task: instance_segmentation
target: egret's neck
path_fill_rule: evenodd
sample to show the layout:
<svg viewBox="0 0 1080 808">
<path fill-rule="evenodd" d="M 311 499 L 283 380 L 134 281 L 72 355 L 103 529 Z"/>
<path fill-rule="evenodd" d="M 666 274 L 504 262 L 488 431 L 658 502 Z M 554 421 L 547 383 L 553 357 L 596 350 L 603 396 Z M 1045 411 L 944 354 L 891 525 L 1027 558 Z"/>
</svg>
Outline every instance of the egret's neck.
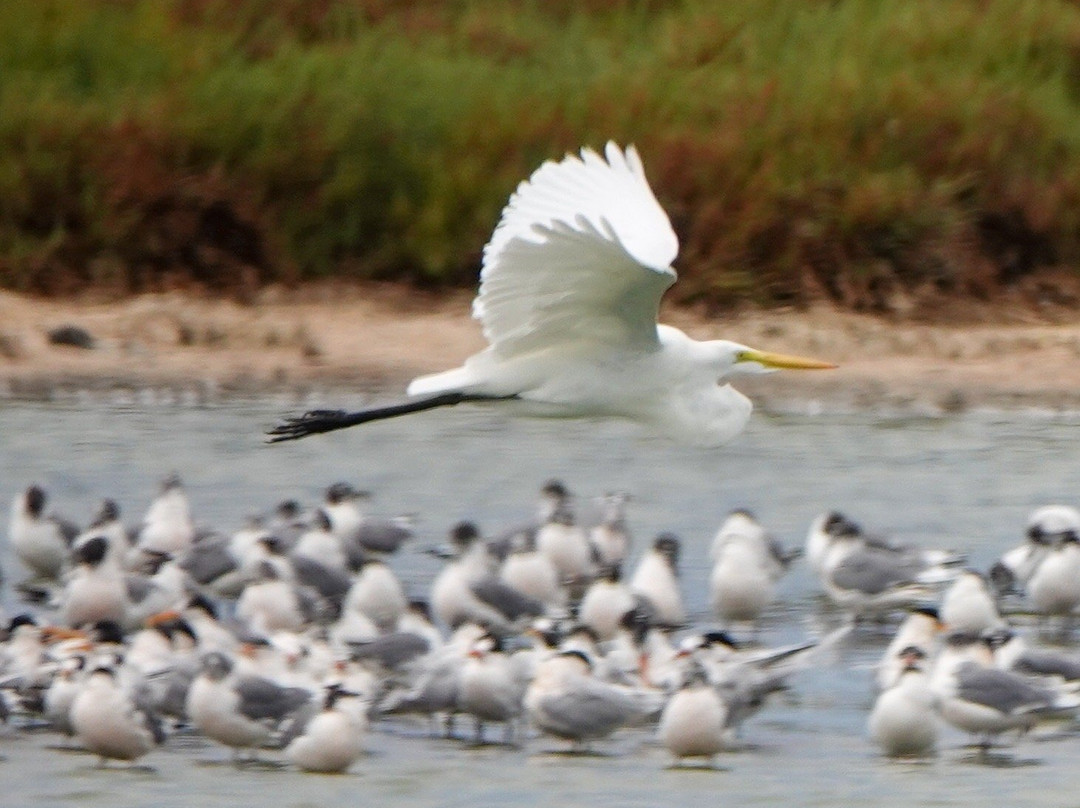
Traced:
<svg viewBox="0 0 1080 808">
<path fill-rule="evenodd" d="M 717 382 L 730 374 L 734 366 L 737 355 L 745 346 L 726 340 L 711 340 L 701 341 L 693 339 L 680 330 L 670 326 L 658 325 L 658 336 L 664 351 L 674 357 L 678 357 L 684 362 L 697 368 L 699 373 L 703 374 L 713 382 Z"/>
<path fill-rule="evenodd" d="M 717 446 L 731 439 L 744 427 L 752 408 L 748 399 L 722 382 L 730 373 L 737 353 L 743 346 L 724 340 L 696 341 L 674 327 L 660 325 L 658 331 L 662 352 L 661 373 L 673 394 L 665 398 L 662 412 L 653 414 L 654 426 L 669 436 L 682 442 L 705 447 Z"/>
</svg>

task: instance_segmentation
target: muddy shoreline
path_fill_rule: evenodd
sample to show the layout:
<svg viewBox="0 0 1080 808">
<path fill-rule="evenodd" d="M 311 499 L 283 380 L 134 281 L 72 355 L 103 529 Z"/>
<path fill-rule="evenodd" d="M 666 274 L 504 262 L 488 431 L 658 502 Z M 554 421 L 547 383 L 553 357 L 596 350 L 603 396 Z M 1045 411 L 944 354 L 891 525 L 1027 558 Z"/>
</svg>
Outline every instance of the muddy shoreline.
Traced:
<svg viewBox="0 0 1080 808">
<path fill-rule="evenodd" d="M 246 304 L 178 292 L 110 301 L 57 301 L 0 293 L 0 400 L 41 400 L 137 393 L 199 403 L 239 396 L 277 395 L 297 403 L 333 399 L 347 406 L 367 398 L 397 396 L 411 377 L 453 366 L 484 345 L 478 324 L 469 317 L 470 294 L 432 296 L 392 287 L 319 287 L 298 291 L 268 290 Z M 898 322 L 821 307 L 807 311 L 749 311 L 715 320 L 686 309 L 665 308 L 660 318 L 700 338 L 725 337 L 769 350 L 806 354 L 836 361 L 837 371 L 775 374 L 738 383 L 762 408 L 779 411 L 811 408 L 840 410 L 889 409 L 927 413 L 959 411 L 972 408 L 1080 410 L 1080 324 L 1046 321 L 925 324 Z M 93 338 L 93 349 L 50 343 L 49 332 L 61 326 L 77 326 Z"/>
</svg>

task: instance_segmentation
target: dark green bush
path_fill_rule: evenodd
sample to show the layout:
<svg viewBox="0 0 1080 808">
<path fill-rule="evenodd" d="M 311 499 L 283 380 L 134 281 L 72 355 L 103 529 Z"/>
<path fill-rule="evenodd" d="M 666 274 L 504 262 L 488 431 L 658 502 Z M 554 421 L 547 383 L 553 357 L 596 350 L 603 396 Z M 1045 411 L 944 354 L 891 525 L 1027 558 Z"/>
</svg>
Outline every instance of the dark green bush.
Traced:
<svg viewBox="0 0 1080 808">
<path fill-rule="evenodd" d="M 92 286 L 126 292 L 194 282 L 219 291 L 327 277 L 400 280 L 423 285 L 472 285 L 482 248 L 511 189 L 543 160 L 587 144 L 634 141 L 683 242 L 676 295 L 714 306 L 740 301 L 797 304 L 819 297 L 867 310 L 929 305 L 961 295 L 988 299 L 1048 268 L 1072 273 L 1080 260 L 1080 9 L 1065 0 L 740 2 L 456 2 L 444 0 L 7 0 L 0 35 L 0 285 L 60 294 Z"/>
</svg>

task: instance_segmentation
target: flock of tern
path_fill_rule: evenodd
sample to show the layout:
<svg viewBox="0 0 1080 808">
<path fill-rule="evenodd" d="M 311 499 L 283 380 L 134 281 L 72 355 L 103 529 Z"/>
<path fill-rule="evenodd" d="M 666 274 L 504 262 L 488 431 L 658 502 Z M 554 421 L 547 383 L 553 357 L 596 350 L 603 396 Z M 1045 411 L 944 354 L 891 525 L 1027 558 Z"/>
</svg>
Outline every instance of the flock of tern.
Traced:
<svg viewBox="0 0 1080 808">
<path fill-rule="evenodd" d="M 745 723 L 768 704 L 769 695 L 794 686 L 798 673 L 836 651 L 862 623 L 900 619 L 873 675 L 877 698 L 867 718 L 867 736 L 888 756 L 929 755 L 939 746 L 941 726 L 952 724 L 986 748 L 1005 733 L 1072 719 L 1080 706 L 1080 655 L 1033 640 L 1033 633 L 1001 611 L 1002 603 L 1018 604 L 1042 626 L 1065 631 L 1080 602 L 1080 513 L 1068 506 L 1048 506 L 1032 512 L 1024 541 L 983 574 L 966 568 L 959 553 L 893 543 L 869 533 L 840 512 L 824 513 L 812 522 L 803 549 L 783 548 L 747 510 L 731 511 L 710 542 L 709 604 L 686 604 L 679 574 L 681 541 L 668 532 L 637 548 L 627 524 L 628 494 L 598 497 L 591 520 L 580 519 L 566 486 L 554 479 L 542 487 L 535 519 L 497 535 L 485 535 L 470 521 L 454 525 L 443 545 L 420 547 L 407 520 L 374 520 L 363 508 L 366 494 L 345 483 L 332 484 L 313 508 L 289 501 L 229 534 L 197 527 L 181 479 L 171 474 L 137 526 L 124 525 L 117 503 L 106 500 L 88 526 L 80 529 L 50 514 L 45 490 L 32 484 L 12 504 L 7 535 L 11 553 L 28 575 L 12 587 L 22 600 L 0 647 L 0 710 L 12 726 L 44 725 L 106 761 L 140 759 L 177 732 L 194 732 L 228 749 L 237 762 L 269 751 L 305 771 L 345 771 L 365 753 L 371 722 L 421 722 L 431 734 L 518 745 L 546 743 L 582 751 L 629 727 L 647 728 L 676 762 L 712 758 L 742 744 Z M 824 635 L 779 648 L 741 642 L 776 603 L 778 582 L 793 563 L 807 563 L 819 580 L 837 627 Z M 439 556 L 443 566 L 422 592 L 408 592 L 393 568 L 394 555 L 420 552 Z"/>
</svg>

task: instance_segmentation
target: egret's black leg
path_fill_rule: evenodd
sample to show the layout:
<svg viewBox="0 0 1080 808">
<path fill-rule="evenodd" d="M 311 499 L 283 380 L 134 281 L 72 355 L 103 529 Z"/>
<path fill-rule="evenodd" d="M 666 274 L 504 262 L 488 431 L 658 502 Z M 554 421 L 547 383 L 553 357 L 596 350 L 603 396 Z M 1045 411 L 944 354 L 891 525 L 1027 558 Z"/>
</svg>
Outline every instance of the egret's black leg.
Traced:
<svg viewBox="0 0 1080 808">
<path fill-rule="evenodd" d="M 517 396 L 488 396 L 450 392 L 423 398 L 351 412 L 340 410 L 311 410 L 299 416 L 288 418 L 267 432 L 269 443 L 298 439 L 309 435 L 328 432 L 364 423 L 461 403 L 513 399 Z"/>
</svg>

